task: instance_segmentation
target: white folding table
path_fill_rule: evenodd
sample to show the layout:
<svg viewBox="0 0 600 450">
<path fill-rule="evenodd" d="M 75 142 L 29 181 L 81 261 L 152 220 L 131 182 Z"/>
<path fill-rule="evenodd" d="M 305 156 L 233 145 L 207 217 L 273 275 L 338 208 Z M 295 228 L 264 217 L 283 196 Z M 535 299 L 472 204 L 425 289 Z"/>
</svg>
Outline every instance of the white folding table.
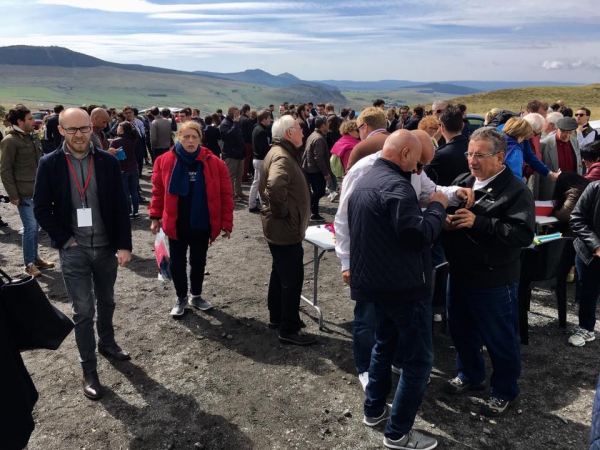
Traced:
<svg viewBox="0 0 600 450">
<path fill-rule="evenodd" d="M 323 330 L 323 315 L 318 303 L 318 276 L 320 261 L 326 252 L 334 251 L 335 247 L 335 241 L 333 233 L 327 229 L 326 229 L 324 225 L 308 226 L 305 235 L 305 240 L 314 246 L 312 265 L 313 263 L 313 298 L 311 299 L 302 294 L 300 298 L 313 307 L 317 311 L 319 318 L 319 328 Z M 309 262 L 304 265 L 312 264 Z"/>
</svg>

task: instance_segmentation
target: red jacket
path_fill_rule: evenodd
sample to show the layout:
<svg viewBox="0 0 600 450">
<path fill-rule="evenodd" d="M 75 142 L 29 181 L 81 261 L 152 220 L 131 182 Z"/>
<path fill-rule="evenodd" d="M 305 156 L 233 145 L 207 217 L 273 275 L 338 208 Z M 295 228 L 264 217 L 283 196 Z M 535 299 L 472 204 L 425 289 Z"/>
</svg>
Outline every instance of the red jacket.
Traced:
<svg viewBox="0 0 600 450">
<path fill-rule="evenodd" d="M 599 162 L 595 162 L 588 168 L 586 173 L 584 177 L 592 181 L 595 181 L 600 180 L 600 164 Z"/>
<path fill-rule="evenodd" d="M 222 229 L 232 232 L 233 224 L 233 213 L 234 207 L 232 186 L 227 167 L 223 161 L 217 157 L 208 148 L 202 147 L 196 160 L 202 161 L 205 180 L 211 232 L 211 243 L 217 238 Z M 152 198 L 149 211 L 151 217 L 162 217 L 162 229 L 169 238 L 177 240 L 176 225 L 178 214 L 178 196 L 167 192 L 176 159 L 176 155 L 173 149 L 171 150 L 157 158 L 154 165 L 152 177 Z"/>
</svg>

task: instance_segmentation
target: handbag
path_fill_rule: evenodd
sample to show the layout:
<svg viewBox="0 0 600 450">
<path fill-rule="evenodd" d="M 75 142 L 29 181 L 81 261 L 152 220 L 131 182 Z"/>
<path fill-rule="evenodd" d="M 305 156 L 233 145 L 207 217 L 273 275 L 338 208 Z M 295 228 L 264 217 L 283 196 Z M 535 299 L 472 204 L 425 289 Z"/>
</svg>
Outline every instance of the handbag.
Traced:
<svg viewBox="0 0 600 450">
<path fill-rule="evenodd" d="M 40 286 L 33 276 L 13 279 L 7 273 L 0 269 L 0 306 L 4 309 L 13 339 L 20 351 L 39 349 L 56 350 L 74 328 L 73 322 L 64 314 L 51 304 Z"/>
</svg>

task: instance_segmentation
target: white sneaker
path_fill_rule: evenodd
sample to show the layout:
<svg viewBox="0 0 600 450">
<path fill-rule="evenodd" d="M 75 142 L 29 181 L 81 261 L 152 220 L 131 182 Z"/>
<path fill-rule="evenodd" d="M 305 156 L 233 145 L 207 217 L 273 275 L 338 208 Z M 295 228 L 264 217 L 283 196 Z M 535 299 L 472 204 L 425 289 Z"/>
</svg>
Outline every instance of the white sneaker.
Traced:
<svg viewBox="0 0 600 450">
<path fill-rule="evenodd" d="M 24 233 L 24 227 L 21 227 L 18 232 L 19 235 L 23 235 Z"/>
<path fill-rule="evenodd" d="M 434 314 L 433 319 L 433 321 L 437 323 L 442 322 L 442 315 L 440 314 Z"/>
<path fill-rule="evenodd" d="M 595 340 L 595 334 L 593 331 L 589 331 L 582 328 L 580 328 L 569 338 L 568 343 L 573 346 L 578 347 L 582 347 L 587 343 L 585 342 L 590 342 Z"/>
<path fill-rule="evenodd" d="M 369 380 L 369 374 L 368 372 L 364 372 L 360 374 L 359 375 L 358 377 L 364 392 L 365 391 Z"/>
<path fill-rule="evenodd" d="M 187 302 L 187 298 L 178 298 L 170 313 L 170 315 L 174 317 L 178 317 L 182 316 L 185 312 L 185 306 Z"/>
<path fill-rule="evenodd" d="M 329 196 L 329 198 L 330 202 L 334 202 L 338 201 L 339 194 L 335 191 L 333 191 Z"/>
</svg>

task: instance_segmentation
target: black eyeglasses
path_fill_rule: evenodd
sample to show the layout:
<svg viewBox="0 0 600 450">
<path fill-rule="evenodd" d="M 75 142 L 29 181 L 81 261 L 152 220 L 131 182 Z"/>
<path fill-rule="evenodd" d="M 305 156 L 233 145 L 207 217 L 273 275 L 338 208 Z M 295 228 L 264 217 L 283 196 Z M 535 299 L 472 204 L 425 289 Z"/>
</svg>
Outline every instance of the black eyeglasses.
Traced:
<svg viewBox="0 0 600 450">
<path fill-rule="evenodd" d="M 359 131 L 366 123 L 367 122 L 363 122 L 360 126 L 357 127 L 357 131 Z"/>
<path fill-rule="evenodd" d="M 587 115 L 585 114 L 576 113 L 575 116 L 576 117 L 584 117 Z"/>
<path fill-rule="evenodd" d="M 91 126 L 84 126 L 82 127 L 72 127 L 64 128 L 64 131 L 68 134 L 75 134 L 79 131 L 83 134 L 87 133 L 91 131 Z"/>
<path fill-rule="evenodd" d="M 464 155 L 466 159 L 473 158 L 477 160 L 488 158 L 496 155 L 497 153 L 484 154 L 474 153 L 465 152 Z"/>
<path fill-rule="evenodd" d="M 440 109 L 437 109 L 436 112 L 437 114 L 441 114 L 444 110 Z"/>
</svg>

